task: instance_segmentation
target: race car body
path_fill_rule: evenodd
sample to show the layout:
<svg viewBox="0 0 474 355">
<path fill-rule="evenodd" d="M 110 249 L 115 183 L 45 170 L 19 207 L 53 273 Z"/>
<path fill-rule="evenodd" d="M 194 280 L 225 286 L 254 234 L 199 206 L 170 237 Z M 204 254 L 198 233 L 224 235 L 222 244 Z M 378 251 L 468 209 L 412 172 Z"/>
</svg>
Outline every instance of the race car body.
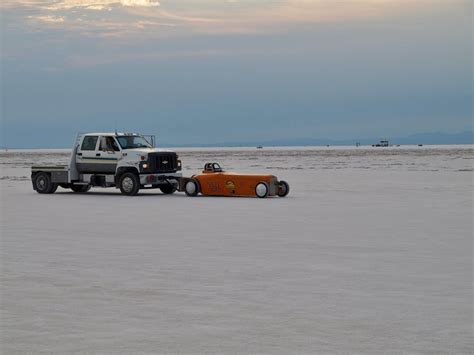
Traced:
<svg viewBox="0 0 474 355">
<path fill-rule="evenodd" d="M 201 174 L 194 175 L 190 178 L 182 178 L 180 190 L 184 190 L 188 196 L 195 196 L 199 194 L 210 196 L 243 196 L 252 197 L 256 196 L 262 198 L 270 196 L 276 196 L 285 197 L 289 192 L 289 185 L 284 181 L 279 181 L 274 175 L 262 174 L 253 174 L 229 172 L 223 171 L 218 163 L 207 163 L 204 168 Z"/>
</svg>

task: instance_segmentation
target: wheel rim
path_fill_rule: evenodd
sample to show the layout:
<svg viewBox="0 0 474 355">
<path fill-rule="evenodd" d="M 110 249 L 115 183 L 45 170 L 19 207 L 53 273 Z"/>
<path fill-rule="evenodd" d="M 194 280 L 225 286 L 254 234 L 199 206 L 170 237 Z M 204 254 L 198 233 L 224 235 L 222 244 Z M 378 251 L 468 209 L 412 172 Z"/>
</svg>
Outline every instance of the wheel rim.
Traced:
<svg viewBox="0 0 474 355">
<path fill-rule="evenodd" d="M 186 192 L 189 194 L 194 194 L 196 191 L 196 186 L 194 182 L 191 181 L 186 184 Z"/>
<path fill-rule="evenodd" d="M 133 190 L 134 184 L 133 180 L 129 177 L 125 177 L 122 181 L 122 187 L 124 191 L 128 193 L 132 191 Z"/>
<path fill-rule="evenodd" d="M 261 183 L 259 183 L 256 187 L 256 192 L 257 196 L 262 197 L 266 195 L 267 193 L 267 188 L 265 184 Z"/>
<path fill-rule="evenodd" d="M 280 195 L 286 195 L 286 194 L 288 190 L 288 188 L 286 184 L 282 183 L 280 186 Z"/>
<path fill-rule="evenodd" d="M 41 177 L 37 179 L 37 187 L 38 189 L 43 191 L 44 189 L 45 191 L 46 185 L 46 179 L 43 177 Z"/>
</svg>

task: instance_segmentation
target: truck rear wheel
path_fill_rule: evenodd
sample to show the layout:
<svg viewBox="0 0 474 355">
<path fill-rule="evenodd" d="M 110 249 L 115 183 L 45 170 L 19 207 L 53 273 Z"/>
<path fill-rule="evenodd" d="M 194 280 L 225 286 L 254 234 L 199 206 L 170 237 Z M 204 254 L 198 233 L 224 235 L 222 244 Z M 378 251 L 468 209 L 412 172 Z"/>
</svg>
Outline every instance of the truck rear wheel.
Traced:
<svg viewBox="0 0 474 355">
<path fill-rule="evenodd" d="M 136 174 L 129 172 L 125 172 L 120 178 L 119 183 L 119 187 L 122 193 L 129 196 L 133 196 L 137 194 L 139 190 L 140 186 L 139 178 Z"/>
<path fill-rule="evenodd" d="M 57 190 L 58 186 L 58 184 L 54 183 L 52 183 L 51 178 L 49 174 L 44 172 L 41 172 L 35 175 L 34 181 L 36 189 L 37 192 L 46 194 L 53 193 Z"/>
<path fill-rule="evenodd" d="M 283 180 L 279 182 L 278 191 L 277 195 L 280 197 L 284 197 L 287 196 L 290 190 L 289 184 L 285 181 L 283 181 Z"/>
<path fill-rule="evenodd" d="M 70 187 L 73 192 L 78 193 L 84 193 L 90 190 L 91 186 L 89 185 L 71 185 Z"/>
<path fill-rule="evenodd" d="M 177 191 L 177 185 L 175 184 L 165 184 L 167 185 L 163 185 L 159 186 L 160 190 L 165 194 L 172 194 Z"/>
</svg>

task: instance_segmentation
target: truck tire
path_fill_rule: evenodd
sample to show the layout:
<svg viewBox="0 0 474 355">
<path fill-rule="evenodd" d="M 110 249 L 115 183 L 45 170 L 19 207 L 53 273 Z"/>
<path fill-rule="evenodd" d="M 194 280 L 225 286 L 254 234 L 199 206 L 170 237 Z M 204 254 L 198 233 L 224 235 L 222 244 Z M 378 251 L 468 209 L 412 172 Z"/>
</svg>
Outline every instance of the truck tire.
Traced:
<svg viewBox="0 0 474 355">
<path fill-rule="evenodd" d="M 84 193 L 90 190 L 91 186 L 89 185 L 71 185 L 70 187 L 73 192 L 78 193 Z"/>
<path fill-rule="evenodd" d="M 198 181 L 194 179 L 190 179 L 190 180 L 186 182 L 185 187 L 185 192 L 187 196 L 193 197 L 197 196 L 200 191 Z"/>
<path fill-rule="evenodd" d="M 121 176 L 119 180 L 119 187 L 122 193 L 129 196 L 133 196 L 137 194 L 140 188 L 140 184 L 139 177 L 135 174 L 131 172 L 127 172 L 122 175 Z"/>
<path fill-rule="evenodd" d="M 255 190 L 256 196 L 260 198 L 265 198 L 268 196 L 269 192 L 269 187 L 267 183 L 265 182 L 260 182 L 256 185 Z"/>
<path fill-rule="evenodd" d="M 167 185 L 163 185 L 159 186 L 159 187 L 163 194 L 172 194 L 177 191 L 177 187 L 178 188 L 176 184 L 165 184 Z"/>
<path fill-rule="evenodd" d="M 58 186 L 58 184 L 54 183 L 52 183 L 51 179 L 50 174 L 43 172 L 39 172 L 41 173 L 36 174 L 34 178 L 34 182 L 36 189 L 37 192 L 43 194 L 48 194 L 53 193 L 57 190 Z"/>
<path fill-rule="evenodd" d="M 278 190 L 277 195 L 280 197 L 286 197 L 288 194 L 290 190 L 289 184 L 285 181 L 283 181 L 283 180 L 279 182 Z"/>
</svg>

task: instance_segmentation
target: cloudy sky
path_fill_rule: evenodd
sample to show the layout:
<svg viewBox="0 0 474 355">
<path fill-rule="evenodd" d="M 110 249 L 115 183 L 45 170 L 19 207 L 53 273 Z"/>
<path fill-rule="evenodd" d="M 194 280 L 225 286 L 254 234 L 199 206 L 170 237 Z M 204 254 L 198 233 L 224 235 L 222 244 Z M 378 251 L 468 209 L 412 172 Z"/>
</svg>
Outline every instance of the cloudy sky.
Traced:
<svg viewBox="0 0 474 355">
<path fill-rule="evenodd" d="M 321 138 L 344 139 L 406 135 L 418 132 L 455 132 L 472 128 L 472 0 L 103 0 L 1 0 L 2 46 L 1 109 L 2 133 L 0 145 L 12 147 L 69 147 L 76 131 L 121 130 L 156 134 L 159 141 L 168 144 L 208 143 L 268 140 L 284 138 Z"/>
</svg>

